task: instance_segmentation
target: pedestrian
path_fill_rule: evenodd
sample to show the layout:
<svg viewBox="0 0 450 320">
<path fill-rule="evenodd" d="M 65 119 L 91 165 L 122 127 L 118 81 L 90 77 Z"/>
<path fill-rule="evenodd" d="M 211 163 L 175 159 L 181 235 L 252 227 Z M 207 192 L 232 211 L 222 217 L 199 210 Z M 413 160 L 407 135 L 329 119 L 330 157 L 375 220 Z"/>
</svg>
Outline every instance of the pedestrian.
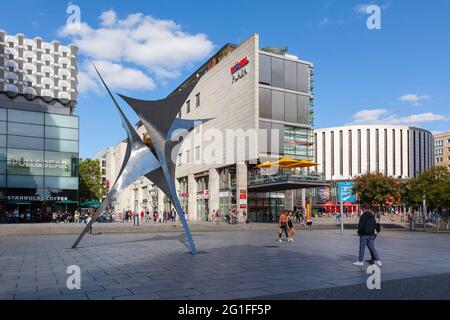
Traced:
<svg viewBox="0 0 450 320">
<path fill-rule="evenodd" d="M 288 231 L 289 237 L 288 242 L 294 242 L 294 237 L 295 233 L 294 222 L 293 224 L 294 217 L 291 211 L 288 216 L 287 222 L 288 226 Z"/>
<path fill-rule="evenodd" d="M 360 238 L 359 255 L 359 261 L 352 263 L 356 266 L 364 266 L 364 261 L 365 247 L 368 246 L 369 250 L 372 257 L 371 261 L 375 262 L 381 268 L 382 264 L 374 243 L 377 236 L 376 234 L 380 232 L 380 225 L 377 223 L 374 212 L 371 210 L 368 204 L 364 203 L 361 207 L 364 212 L 360 218 L 358 226 L 358 234 Z"/>
<path fill-rule="evenodd" d="M 287 211 L 285 210 L 280 214 L 279 221 L 278 235 L 279 237 L 278 241 L 281 242 L 282 242 L 281 236 L 282 238 L 282 233 L 284 232 L 286 237 L 289 241 L 289 236 L 287 222 L 288 218 L 287 217 Z"/>
</svg>

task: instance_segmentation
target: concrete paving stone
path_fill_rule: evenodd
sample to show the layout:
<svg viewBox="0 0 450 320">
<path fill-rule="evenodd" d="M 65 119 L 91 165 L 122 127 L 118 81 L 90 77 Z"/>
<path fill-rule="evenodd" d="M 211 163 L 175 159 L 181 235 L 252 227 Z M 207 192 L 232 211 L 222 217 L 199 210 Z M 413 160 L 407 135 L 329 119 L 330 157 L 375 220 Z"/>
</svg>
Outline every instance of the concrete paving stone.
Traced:
<svg viewBox="0 0 450 320">
<path fill-rule="evenodd" d="M 82 245 L 77 251 L 69 250 L 73 236 L 58 235 L 26 236 L 8 236 L 8 243 L 15 243 L 14 251 L 0 241 L 0 294 L 10 295 L 14 293 L 28 294 L 39 289 L 51 289 L 55 282 L 61 291 L 66 288 L 67 274 L 67 265 L 76 264 L 82 268 L 82 287 L 84 291 L 87 284 L 104 290 L 127 289 L 136 295 L 153 295 L 159 291 L 180 291 L 192 288 L 202 295 L 223 294 L 230 291 L 243 292 L 259 289 L 270 292 L 283 289 L 285 285 L 304 290 L 311 288 L 334 287 L 349 284 L 365 284 L 367 277 L 365 268 L 354 268 L 351 264 L 356 258 L 358 239 L 355 235 L 340 236 L 335 230 L 317 230 L 299 233 L 294 245 L 268 249 L 266 245 L 273 245 L 273 232 L 263 230 L 248 232 L 222 232 L 200 233 L 195 235 L 199 250 L 208 253 L 192 256 L 174 240 L 153 241 L 154 238 L 174 237 L 166 234 L 107 234 L 83 239 Z M 436 235 L 392 231 L 383 233 L 377 240 L 376 245 L 383 259 L 382 280 L 401 279 L 411 276 L 444 273 L 450 269 L 450 262 L 443 253 L 450 251 L 450 241 L 436 241 Z M 265 285 L 261 288 L 248 288 L 260 283 Z M 103 298 L 110 299 L 115 296 L 106 294 Z M 450 235 L 441 235 L 445 239 L 450 239 Z M 307 274 L 297 270 L 308 270 Z"/>
<path fill-rule="evenodd" d="M 104 298 L 111 298 L 115 297 L 122 296 L 132 295 L 132 291 L 131 293 L 128 289 L 110 289 L 112 290 L 94 291 L 85 293 L 87 294 L 87 295 L 90 300 L 98 300 Z"/>
<path fill-rule="evenodd" d="M 211 293 L 209 294 L 203 294 L 189 297 L 190 300 L 232 300 L 237 298 L 231 294 L 227 293 Z"/>
<path fill-rule="evenodd" d="M 270 292 L 265 290 L 259 289 L 252 289 L 248 290 L 244 290 L 234 291 L 227 292 L 236 298 L 240 299 L 256 297 L 261 296 L 268 295 L 271 293 Z"/>
<path fill-rule="evenodd" d="M 146 293 L 148 294 L 133 295 L 116 297 L 114 300 L 161 300 L 161 297 L 158 295 L 154 293 Z"/>
<path fill-rule="evenodd" d="M 163 299 L 171 299 L 178 298 L 189 297 L 199 295 L 202 293 L 197 290 L 193 289 L 182 289 L 184 290 L 167 291 L 157 292 L 158 295 Z"/>
</svg>

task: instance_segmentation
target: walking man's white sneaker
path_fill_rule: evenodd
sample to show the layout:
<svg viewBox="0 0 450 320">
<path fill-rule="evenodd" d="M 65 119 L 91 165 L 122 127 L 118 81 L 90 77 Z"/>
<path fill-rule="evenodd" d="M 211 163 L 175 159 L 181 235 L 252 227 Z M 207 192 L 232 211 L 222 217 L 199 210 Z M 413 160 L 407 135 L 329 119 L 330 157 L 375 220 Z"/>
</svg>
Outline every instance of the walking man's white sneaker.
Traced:
<svg viewBox="0 0 450 320">
<path fill-rule="evenodd" d="M 376 264 L 380 267 L 382 267 L 382 262 L 380 261 L 375 261 Z"/>
<path fill-rule="evenodd" d="M 281 242 L 279 243 L 283 242 L 282 239 L 278 239 L 278 242 Z"/>
<path fill-rule="evenodd" d="M 357 261 L 358 262 L 354 262 L 353 265 L 358 266 L 362 266 L 365 264 L 363 262 Z"/>
</svg>

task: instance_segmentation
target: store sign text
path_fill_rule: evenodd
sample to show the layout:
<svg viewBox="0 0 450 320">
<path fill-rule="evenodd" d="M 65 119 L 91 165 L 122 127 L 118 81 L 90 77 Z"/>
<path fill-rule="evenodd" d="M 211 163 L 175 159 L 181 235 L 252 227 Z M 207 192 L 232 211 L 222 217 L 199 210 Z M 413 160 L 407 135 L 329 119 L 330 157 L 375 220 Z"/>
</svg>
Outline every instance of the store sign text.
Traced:
<svg viewBox="0 0 450 320">
<path fill-rule="evenodd" d="M 240 61 L 236 63 L 232 68 L 231 66 L 232 82 L 233 84 L 244 77 L 248 74 L 247 67 L 248 63 L 249 65 L 249 60 L 247 56 Z"/>
</svg>

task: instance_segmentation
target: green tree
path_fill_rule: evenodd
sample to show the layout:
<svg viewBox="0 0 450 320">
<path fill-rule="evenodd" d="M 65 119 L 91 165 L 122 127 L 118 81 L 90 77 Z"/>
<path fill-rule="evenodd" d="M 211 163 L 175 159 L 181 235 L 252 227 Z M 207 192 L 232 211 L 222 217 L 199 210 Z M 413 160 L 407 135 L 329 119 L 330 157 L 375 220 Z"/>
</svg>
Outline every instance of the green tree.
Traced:
<svg viewBox="0 0 450 320">
<path fill-rule="evenodd" d="M 105 187 L 102 182 L 100 161 L 96 160 L 87 159 L 80 162 L 79 171 L 79 196 L 80 202 L 83 202 L 91 200 L 100 200 L 105 193 Z"/>
<path fill-rule="evenodd" d="M 288 48 L 287 46 L 283 47 L 276 47 L 266 46 L 261 49 L 261 50 L 267 52 L 275 54 L 282 55 L 286 54 L 288 52 Z"/>
<path fill-rule="evenodd" d="M 416 179 L 412 180 L 410 183 L 410 194 L 411 202 L 416 205 L 420 205 L 423 199 L 423 195 L 425 195 L 427 206 L 427 208 L 432 211 L 436 211 L 441 217 L 443 213 L 449 209 L 450 205 L 450 172 L 444 166 L 438 166 L 430 168 L 430 169 L 419 174 Z"/>
<path fill-rule="evenodd" d="M 394 178 L 385 176 L 380 173 L 367 173 L 356 178 L 353 192 L 357 195 L 360 203 L 367 203 L 372 206 L 383 206 L 387 204 L 391 204 L 398 203 L 400 199 L 399 184 Z"/>
</svg>

